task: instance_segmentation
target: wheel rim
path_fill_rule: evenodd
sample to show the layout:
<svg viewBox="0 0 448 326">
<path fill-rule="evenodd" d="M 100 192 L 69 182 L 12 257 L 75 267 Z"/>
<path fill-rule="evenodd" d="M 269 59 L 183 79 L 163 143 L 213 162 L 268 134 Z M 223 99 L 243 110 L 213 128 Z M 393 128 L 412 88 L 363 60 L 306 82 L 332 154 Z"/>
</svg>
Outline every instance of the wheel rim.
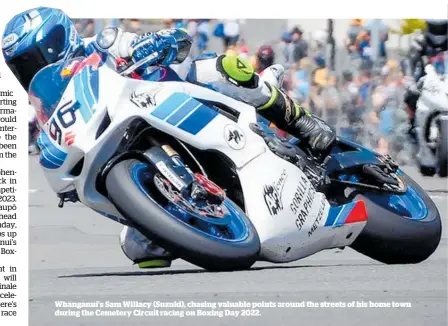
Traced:
<svg viewBox="0 0 448 326">
<path fill-rule="evenodd" d="M 181 222 L 187 226 L 201 233 L 205 236 L 213 238 L 220 241 L 231 242 L 239 242 L 243 241 L 249 236 L 248 227 L 240 211 L 236 208 L 232 202 L 225 198 L 222 204 L 224 210 L 225 216 L 221 219 L 214 218 L 206 216 L 198 216 L 198 214 L 192 214 L 192 212 L 181 205 L 171 202 L 165 198 L 167 202 L 163 203 L 153 197 L 164 197 L 161 192 L 152 194 L 151 191 L 157 190 L 156 186 L 149 187 L 147 183 L 153 183 L 154 174 L 149 169 L 147 165 L 143 163 L 138 163 L 133 166 L 131 172 L 131 176 L 134 182 L 138 187 L 140 191 L 146 195 L 151 200 L 167 212 L 169 216 Z"/>
</svg>

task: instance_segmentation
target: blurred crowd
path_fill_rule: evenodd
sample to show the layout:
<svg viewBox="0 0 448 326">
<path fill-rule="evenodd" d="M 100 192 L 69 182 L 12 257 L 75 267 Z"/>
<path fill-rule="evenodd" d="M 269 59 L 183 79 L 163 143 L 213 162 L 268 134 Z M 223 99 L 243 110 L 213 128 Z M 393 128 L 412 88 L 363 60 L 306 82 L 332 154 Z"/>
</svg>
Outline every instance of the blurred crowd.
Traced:
<svg viewBox="0 0 448 326">
<path fill-rule="evenodd" d="M 386 46 L 390 31 L 388 27 L 382 23 L 376 26 L 379 46 L 376 48 L 372 46 L 372 24 L 361 19 L 353 19 L 347 30 L 343 44 L 333 44 L 327 29 L 312 31 L 304 31 L 299 25 L 286 31 L 275 40 L 263 44 L 251 54 L 245 40 L 246 36 L 244 32 L 245 20 L 176 19 L 152 20 L 127 19 L 114 21 L 113 24 L 134 32 L 148 31 L 148 23 L 152 26 L 150 30 L 165 28 L 185 28 L 195 41 L 191 53 L 192 57 L 209 50 L 209 42 L 212 38 L 220 40 L 223 52 L 239 55 L 251 61 L 257 71 L 262 70 L 267 64 L 276 63 L 282 64 L 286 70 L 284 89 L 294 99 L 334 127 L 340 135 L 373 148 L 382 153 L 389 153 L 399 160 L 401 164 L 407 163 L 412 155 L 412 143 L 408 136 L 410 114 L 403 105 L 404 86 L 408 78 L 406 60 L 389 57 Z M 85 36 L 95 35 L 95 21 L 86 19 L 76 21 L 79 31 Z M 345 60 L 337 60 L 345 64 L 335 64 L 334 55 L 329 44 L 338 49 Z M 442 73 L 443 64 L 435 67 Z M 305 32 L 312 37 L 304 38 Z M 439 63 L 436 57 L 435 64 Z M 373 50 L 377 50 L 374 56 Z"/>
</svg>

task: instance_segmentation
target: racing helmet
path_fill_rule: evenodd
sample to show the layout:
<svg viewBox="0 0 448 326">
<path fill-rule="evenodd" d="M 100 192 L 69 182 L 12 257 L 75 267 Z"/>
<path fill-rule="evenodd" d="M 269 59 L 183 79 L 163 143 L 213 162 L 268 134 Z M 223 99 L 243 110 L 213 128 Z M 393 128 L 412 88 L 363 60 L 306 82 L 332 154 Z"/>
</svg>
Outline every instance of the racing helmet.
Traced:
<svg viewBox="0 0 448 326">
<path fill-rule="evenodd" d="M 67 59 L 84 54 L 84 48 L 83 42 L 70 18 L 62 11 L 57 9 L 42 7 L 25 11 L 13 17 L 6 26 L 3 37 L 2 44 L 2 50 L 6 63 L 27 92 L 29 85 L 34 76 L 39 70 L 48 65 L 56 62 L 62 59 Z"/>
<path fill-rule="evenodd" d="M 262 45 L 258 50 L 256 54 L 257 59 L 258 63 L 257 67 L 259 71 L 261 71 L 274 64 L 275 56 L 275 55 L 274 51 L 272 47 L 268 45 Z"/>
<path fill-rule="evenodd" d="M 448 41 L 448 20 L 444 19 L 445 20 L 429 19 L 425 21 L 426 25 L 425 34 L 426 40 L 429 46 L 434 49 L 441 48 L 445 49 Z"/>
</svg>

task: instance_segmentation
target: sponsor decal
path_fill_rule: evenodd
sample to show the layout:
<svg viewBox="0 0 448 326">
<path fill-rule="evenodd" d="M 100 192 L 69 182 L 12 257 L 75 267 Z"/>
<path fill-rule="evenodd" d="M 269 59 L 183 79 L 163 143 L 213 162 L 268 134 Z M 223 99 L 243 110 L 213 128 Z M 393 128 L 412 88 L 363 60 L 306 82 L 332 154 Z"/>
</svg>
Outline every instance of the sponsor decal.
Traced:
<svg viewBox="0 0 448 326">
<path fill-rule="evenodd" d="M 324 195 L 318 212 L 318 213 L 316 218 L 311 228 L 308 233 L 308 236 L 311 237 L 314 232 L 319 226 L 322 220 L 324 213 L 323 215 L 326 205 L 326 198 Z"/>
<path fill-rule="evenodd" d="M 5 49 L 6 49 L 10 47 L 16 43 L 19 38 L 19 37 L 16 33 L 12 33 L 3 38 L 2 44 L 2 48 Z"/>
<path fill-rule="evenodd" d="M 169 169 L 163 161 L 159 161 L 156 165 L 159 170 L 175 187 L 180 191 L 185 185 L 183 181 L 174 173 Z"/>
<path fill-rule="evenodd" d="M 306 177 L 302 176 L 297 186 L 296 190 L 289 206 L 290 209 L 296 218 L 295 223 L 298 230 L 301 230 L 309 214 L 309 210 L 312 208 L 313 200 L 315 195 L 315 191 Z"/>
<path fill-rule="evenodd" d="M 281 211 L 283 210 L 282 194 L 285 183 L 287 176 L 286 170 L 283 171 L 279 179 L 273 183 L 269 185 L 265 185 L 263 188 L 263 196 L 267 207 L 269 211 L 271 216 L 277 215 Z"/>
<path fill-rule="evenodd" d="M 70 44 L 75 45 L 76 43 L 76 38 L 77 32 L 74 26 L 72 26 L 71 29 L 70 36 L 69 40 Z"/>
<path fill-rule="evenodd" d="M 288 99 L 283 93 L 280 94 L 284 97 L 286 106 L 285 111 L 285 120 L 287 123 L 291 122 L 293 117 L 293 113 L 292 100 Z M 295 107 L 294 108 L 295 110 Z"/>
<path fill-rule="evenodd" d="M 157 104 L 156 105 L 155 95 L 159 92 L 161 88 L 156 88 L 154 89 L 146 92 L 140 93 L 133 92 L 130 97 L 130 101 L 136 105 L 138 107 L 146 109 L 152 106 L 156 106 Z"/>
<path fill-rule="evenodd" d="M 246 143 L 246 139 L 243 131 L 236 125 L 227 125 L 224 129 L 224 136 L 227 143 L 231 148 L 236 150 L 240 150 L 244 148 Z"/>
</svg>

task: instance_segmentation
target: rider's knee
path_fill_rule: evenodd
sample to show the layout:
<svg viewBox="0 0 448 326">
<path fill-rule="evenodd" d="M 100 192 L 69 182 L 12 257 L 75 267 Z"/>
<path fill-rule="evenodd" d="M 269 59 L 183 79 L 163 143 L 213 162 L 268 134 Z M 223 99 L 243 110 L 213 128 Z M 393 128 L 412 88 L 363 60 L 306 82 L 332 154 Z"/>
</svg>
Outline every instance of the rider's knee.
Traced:
<svg viewBox="0 0 448 326">
<path fill-rule="evenodd" d="M 258 80 L 254 68 L 250 62 L 246 59 L 240 57 L 236 55 L 222 55 L 217 58 L 217 70 L 225 76 L 229 81 L 238 86 L 241 86 L 249 88 L 254 88 L 258 86 Z"/>
</svg>

